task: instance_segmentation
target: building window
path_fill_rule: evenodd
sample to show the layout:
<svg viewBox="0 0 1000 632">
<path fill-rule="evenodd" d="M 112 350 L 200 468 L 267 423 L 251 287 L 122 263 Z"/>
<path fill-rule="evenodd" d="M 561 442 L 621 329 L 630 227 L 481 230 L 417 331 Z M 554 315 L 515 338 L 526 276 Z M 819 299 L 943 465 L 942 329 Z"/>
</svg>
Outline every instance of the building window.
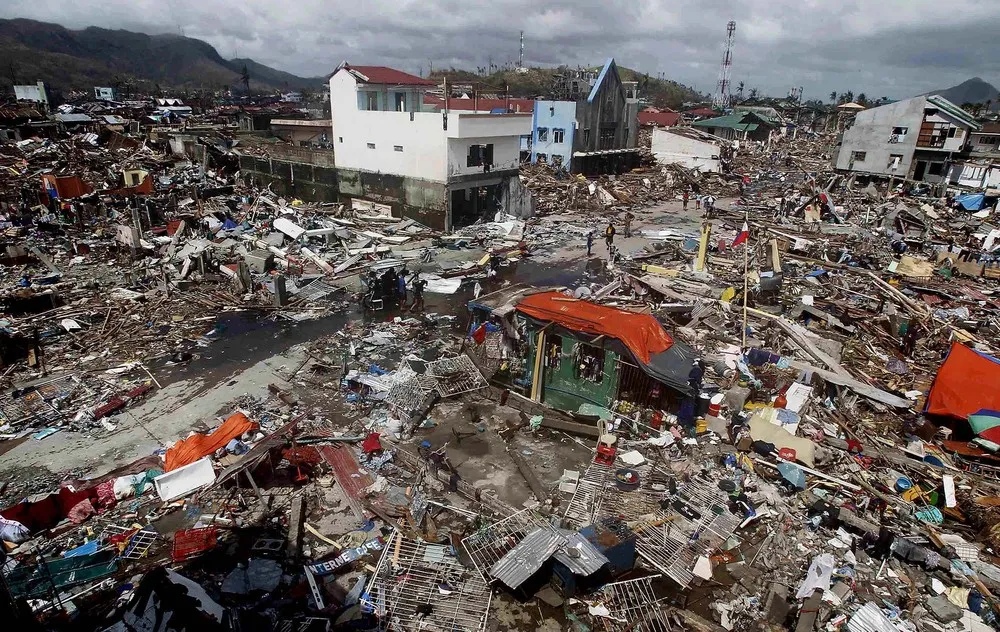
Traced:
<svg viewBox="0 0 1000 632">
<path fill-rule="evenodd" d="M 951 127 L 948 132 L 948 137 L 951 138 L 955 138 L 958 131 L 958 128 L 954 127 Z M 961 138 L 960 134 L 958 137 Z"/>
<path fill-rule="evenodd" d="M 541 153 L 537 153 L 536 156 L 536 162 L 540 164 L 542 163 L 546 163 L 547 161 L 547 154 Z"/>
<path fill-rule="evenodd" d="M 538 142 L 547 142 L 548 138 L 548 128 L 538 128 Z"/>
<path fill-rule="evenodd" d="M 590 140 L 590 128 L 584 128 L 583 133 L 583 143 L 585 147 L 589 144 Z"/>
<path fill-rule="evenodd" d="M 852 161 L 857 162 L 864 162 L 866 158 L 866 152 L 862 151 L 853 151 L 851 157 Z"/>
<path fill-rule="evenodd" d="M 370 149 L 374 150 L 376 147 L 375 143 L 367 143 L 367 148 Z"/>
<path fill-rule="evenodd" d="M 403 146 L 399 145 L 394 145 L 394 151 L 397 152 L 403 152 Z"/>
<path fill-rule="evenodd" d="M 554 154 L 552 158 L 552 165 L 557 168 L 562 167 L 563 161 L 563 156 L 559 154 Z"/>
<path fill-rule="evenodd" d="M 553 129 L 553 142 L 560 144 L 564 142 L 564 138 L 565 132 L 563 129 Z"/>
<path fill-rule="evenodd" d="M 378 93 L 374 91 L 359 91 L 358 94 L 359 110 L 372 111 L 378 111 Z"/>
<path fill-rule="evenodd" d="M 343 143 L 343 137 L 338 137 L 338 141 L 339 143 Z"/>
<path fill-rule="evenodd" d="M 488 167 L 493 165 L 493 144 L 476 144 L 469 146 L 469 152 L 467 158 L 467 167 L 474 167 L 481 166 Z"/>
<path fill-rule="evenodd" d="M 934 176 L 941 176 L 943 172 L 944 163 L 940 162 L 933 162 L 928 164 L 927 174 Z"/>
<path fill-rule="evenodd" d="M 889 159 L 887 166 L 887 169 L 895 171 L 901 163 L 903 156 L 900 154 L 890 154 Z"/>
<path fill-rule="evenodd" d="M 904 142 L 906 135 L 908 131 L 908 127 L 894 127 L 891 134 L 888 142 L 893 144 L 898 143 Z"/>
<path fill-rule="evenodd" d="M 395 111 L 400 112 L 406 112 L 406 93 L 402 92 L 394 92 L 394 107 Z"/>
<path fill-rule="evenodd" d="M 573 364 L 575 377 L 596 384 L 601 384 L 604 378 L 605 350 L 601 347 L 580 343 L 575 344 L 574 354 L 576 360 Z"/>
</svg>

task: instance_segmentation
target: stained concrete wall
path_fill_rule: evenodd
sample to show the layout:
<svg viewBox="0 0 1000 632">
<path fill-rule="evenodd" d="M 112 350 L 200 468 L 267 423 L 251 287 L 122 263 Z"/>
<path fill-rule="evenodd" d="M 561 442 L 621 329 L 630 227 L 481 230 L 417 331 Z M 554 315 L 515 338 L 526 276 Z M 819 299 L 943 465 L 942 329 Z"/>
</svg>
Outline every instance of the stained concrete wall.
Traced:
<svg viewBox="0 0 1000 632">
<path fill-rule="evenodd" d="M 275 193 L 286 198 L 295 198 L 317 202 L 340 202 L 349 205 L 354 197 L 390 206 L 394 217 L 408 217 L 435 229 L 444 229 L 447 221 L 447 184 L 384 174 L 276 159 L 272 151 L 268 158 L 245 155 L 240 156 L 240 164 L 244 179 L 253 180 L 264 186 L 270 185 Z M 283 147 L 284 155 L 299 155 L 311 161 L 325 161 L 324 155 L 333 153 L 292 147 Z"/>
</svg>

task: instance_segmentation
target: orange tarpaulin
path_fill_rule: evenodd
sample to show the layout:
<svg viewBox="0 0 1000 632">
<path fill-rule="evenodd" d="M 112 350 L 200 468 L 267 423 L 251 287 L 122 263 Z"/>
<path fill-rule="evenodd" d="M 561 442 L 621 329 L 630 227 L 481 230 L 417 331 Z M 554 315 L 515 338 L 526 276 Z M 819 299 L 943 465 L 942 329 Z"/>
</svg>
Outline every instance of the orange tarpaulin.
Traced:
<svg viewBox="0 0 1000 632">
<path fill-rule="evenodd" d="M 218 428 L 210 434 L 195 434 L 174 444 L 165 454 L 165 470 L 168 472 L 187 465 L 215 452 L 228 444 L 230 440 L 239 436 L 246 432 L 258 429 L 259 425 L 246 417 L 243 413 L 237 412 L 232 415 Z"/>
<path fill-rule="evenodd" d="M 926 409 L 927 414 L 945 415 L 964 419 L 981 409 L 1000 410 L 1000 361 L 990 356 L 979 353 L 955 341 L 937 374 L 928 397 Z"/>
<path fill-rule="evenodd" d="M 639 314 L 571 298 L 557 292 L 546 292 L 527 296 L 517 304 L 516 310 L 539 320 L 554 322 L 568 329 L 595 335 L 604 335 L 615 338 L 624 343 L 637 359 L 645 364 L 649 364 L 651 354 L 664 352 L 673 344 L 673 340 L 656 319 L 649 314 Z"/>
</svg>

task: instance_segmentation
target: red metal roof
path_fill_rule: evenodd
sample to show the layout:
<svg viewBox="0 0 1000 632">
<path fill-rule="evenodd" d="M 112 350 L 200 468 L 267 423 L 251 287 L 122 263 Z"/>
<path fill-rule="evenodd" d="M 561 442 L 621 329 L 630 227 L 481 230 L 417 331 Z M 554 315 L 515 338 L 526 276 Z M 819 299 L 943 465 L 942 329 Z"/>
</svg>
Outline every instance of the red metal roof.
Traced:
<svg viewBox="0 0 1000 632">
<path fill-rule="evenodd" d="M 439 84 L 432 80 L 426 79 L 394 69 L 382 66 L 357 66 L 345 64 L 344 68 L 364 76 L 362 77 L 355 75 L 360 82 L 375 84 L 406 85 L 416 85 L 435 86 Z"/>
<path fill-rule="evenodd" d="M 715 117 L 720 115 L 720 113 L 710 108 L 704 108 L 704 107 L 686 111 L 683 113 L 690 116 L 705 117 Z"/>
<path fill-rule="evenodd" d="M 491 99 L 481 98 L 477 99 L 469 98 L 450 98 L 447 105 L 451 110 L 488 112 L 497 109 L 506 109 L 510 112 L 517 113 L 533 113 L 534 101 L 530 99 L 513 98 L 507 99 Z M 432 95 L 424 95 L 424 104 L 444 107 L 444 98 Z"/>
<path fill-rule="evenodd" d="M 640 125 L 646 125 L 658 127 L 671 127 L 677 125 L 681 118 L 681 113 L 673 112 L 656 112 L 642 111 L 638 113 L 638 120 Z"/>
</svg>

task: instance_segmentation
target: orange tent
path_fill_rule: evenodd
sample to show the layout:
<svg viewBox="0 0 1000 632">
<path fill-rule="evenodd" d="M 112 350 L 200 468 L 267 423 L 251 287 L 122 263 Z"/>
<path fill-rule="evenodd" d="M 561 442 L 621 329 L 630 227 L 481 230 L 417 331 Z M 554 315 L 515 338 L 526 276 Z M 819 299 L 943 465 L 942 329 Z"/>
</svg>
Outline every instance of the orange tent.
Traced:
<svg viewBox="0 0 1000 632">
<path fill-rule="evenodd" d="M 637 359 L 649 365 L 651 355 L 664 352 L 673 345 L 673 339 L 653 316 L 646 314 L 639 314 L 568 297 L 558 292 L 545 292 L 527 296 L 517 304 L 516 309 L 530 317 L 545 321 L 554 322 L 568 329 L 595 335 L 604 335 L 615 338 L 624 343 Z"/>
<path fill-rule="evenodd" d="M 952 346 L 948 356 L 938 371 L 929 394 L 925 412 L 929 414 L 944 415 L 965 419 L 971 414 L 983 409 L 1000 410 L 1000 360 L 991 356 L 977 352 L 955 341 Z"/>
<path fill-rule="evenodd" d="M 174 444 L 165 454 L 165 471 L 171 471 L 189 464 L 215 452 L 229 443 L 229 441 L 245 433 L 259 428 L 259 424 L 253 422 L 242 413 L 238 412 L 232 415 L 220 426 L 210 434 L 195 434 Z"/>
</svg>

